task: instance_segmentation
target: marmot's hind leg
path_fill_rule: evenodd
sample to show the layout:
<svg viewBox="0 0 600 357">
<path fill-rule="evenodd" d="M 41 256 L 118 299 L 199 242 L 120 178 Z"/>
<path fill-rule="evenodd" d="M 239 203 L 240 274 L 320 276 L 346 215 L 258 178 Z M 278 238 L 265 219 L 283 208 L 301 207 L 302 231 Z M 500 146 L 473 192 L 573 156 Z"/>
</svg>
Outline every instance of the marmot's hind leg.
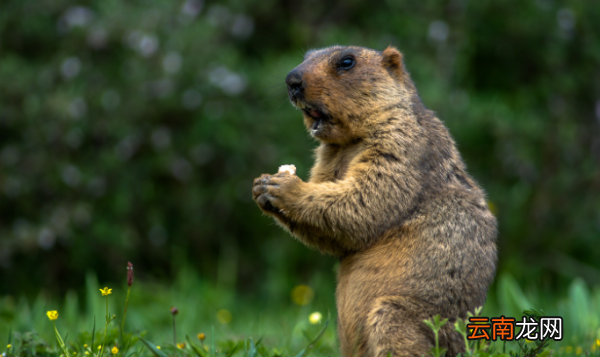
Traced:
<svg viewBox="0 0 600 357">
<path fill-rule="evenodd" d="M 433 307 L 429 304 L 413 297 L 401 296 L 385 296 L 375 300 L 368 314 L 365 330 L 366 346 L 365 356 L 374 357 L 386 357 L 390 355 L 394 357 L 407 356 L 415 357 L 428 356 L 435 342 L 433 331 L 421 321 L 429 318 Z M 461 349 L 461 341 L 458 334 L 454 330 L 453 324 L 448 323 L 439 333 L 439 346 L 448 349 L 446 356 L 455 356 Z"/>
</svg>

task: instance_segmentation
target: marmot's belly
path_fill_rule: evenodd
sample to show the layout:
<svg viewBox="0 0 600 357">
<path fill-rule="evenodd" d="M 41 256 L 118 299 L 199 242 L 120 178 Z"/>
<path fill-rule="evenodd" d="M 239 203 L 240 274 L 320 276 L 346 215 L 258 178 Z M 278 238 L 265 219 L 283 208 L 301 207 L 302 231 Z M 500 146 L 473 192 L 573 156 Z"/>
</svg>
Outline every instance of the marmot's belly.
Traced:
<svg viewBox="0 0 600 357">
<path fill-rule="evenodd" d="M 343 258 L 340 263 L 336 293 L 338 316 L 338 324 L 339 336 L 342 348 L 346 347 L 356 349 L 362 347 L 354 345 L 362 340 L 361 336 L 368 313 L 375 299 L 380 296 L 395 295 L 401 294 L 405 273 L 407 269 L 403 255 L 409 253 L 401 247 L 399 237 L 391 237 L 376 244 L 365 251 Z"/>
</svg>

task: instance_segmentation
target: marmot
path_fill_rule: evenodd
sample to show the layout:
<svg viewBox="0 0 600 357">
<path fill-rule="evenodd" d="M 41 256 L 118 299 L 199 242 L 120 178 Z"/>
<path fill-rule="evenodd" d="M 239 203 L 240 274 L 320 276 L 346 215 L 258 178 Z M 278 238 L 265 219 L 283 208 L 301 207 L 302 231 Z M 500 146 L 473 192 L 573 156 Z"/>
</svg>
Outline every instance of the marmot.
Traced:
<svg viewBox="0 0 600 357">
<path fill-rule="evenodd" d="M 254 181 L 253 196 L 261 209 L 303 243 L 340 259 L 336 297 L 338 313 L 338 331 L 342 356 L 428 356 L 434 343 L 433 333 L 422 321 L 438 314 L 451 320 L 440 332 L 440 347 L 447 348 L 450 357 L 464 350 L 464 344 L 451 323 L 484 304 L 488 288 L 494 277 L 497 259 L 496 245 L 497 223 L 487 205 L 484 192 L 466 172 L 464 163 L 447 129 L 431 110 L 425 108 L 404 66 L 402 53 L 390 46 L 382 52 L 364 48 L 335 46 L 307 52 L 302 63 L 287 75 L 288 95 L 293 105 L 302 110 L 304 122 L 310 134 L 320 142 L 308 183 L 287 172 L 262 176 Z"/>
</svg>

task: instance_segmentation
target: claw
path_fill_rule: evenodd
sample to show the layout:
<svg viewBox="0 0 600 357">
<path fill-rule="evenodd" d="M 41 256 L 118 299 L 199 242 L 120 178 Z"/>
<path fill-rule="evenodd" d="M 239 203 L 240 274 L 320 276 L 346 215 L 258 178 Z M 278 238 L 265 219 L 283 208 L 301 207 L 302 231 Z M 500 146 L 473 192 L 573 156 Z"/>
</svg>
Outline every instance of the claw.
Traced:
<svg viewBox="0 0 600 357">
<path fill-rule="evenodd" d="M 273 212 L 279 212 L 279 209 L 274 206 L 273 205 L 271 201 L 273 197 L 266 193 L 261 195 L 256 199 L 257 203 L 261 206 L 263 210 Z"/>
</svg>

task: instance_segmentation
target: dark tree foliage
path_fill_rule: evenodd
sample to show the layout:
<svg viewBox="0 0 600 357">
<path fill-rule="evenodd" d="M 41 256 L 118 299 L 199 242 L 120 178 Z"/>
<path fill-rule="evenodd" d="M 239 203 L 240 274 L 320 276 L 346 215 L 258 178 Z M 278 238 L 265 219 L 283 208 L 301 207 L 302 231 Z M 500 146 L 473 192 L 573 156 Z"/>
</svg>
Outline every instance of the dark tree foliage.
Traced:
<svg viewBox="0 0 600 357">
<path fill-rule="evenodd" d="M 41 287 L 61 291 L 82 285 L 86 270 L 97 270 L 101 281 L 123 281 L 127 261 L 135 262 L 137 275 L 168 280 L 183 264 L 190 264 L 206 278 L 230 288 L 263 292 L 330 270 L 334 261 L 307 250 L 262 215 L 251 199 L 251 181 L 262 173 L 275 172 L 280 164 L 296 164 L 300 177 L 307 178 L 315 145 L 303 129 L 301 114 L 288 105 L 284 76 L 301 61 L 306 49 L 337 44 L 361 45 L 382 50 L 389 44 L 399 47 L 426 105 L 437 112 L 450 129 L 474 177 L 487 189 L 490 204 L 500 221 L 500 269 L 523 279 L 559 288 L 564 280 L 580 275 L 592 283 L 600 283 L 600 49 L 600 6 L 595 1 L 522 0 L 498 1 L 284 1 L 264 0 L 232 1 L 8 0 L 0 2 L 0 294 L 33 293 Z"/>
</svg>

